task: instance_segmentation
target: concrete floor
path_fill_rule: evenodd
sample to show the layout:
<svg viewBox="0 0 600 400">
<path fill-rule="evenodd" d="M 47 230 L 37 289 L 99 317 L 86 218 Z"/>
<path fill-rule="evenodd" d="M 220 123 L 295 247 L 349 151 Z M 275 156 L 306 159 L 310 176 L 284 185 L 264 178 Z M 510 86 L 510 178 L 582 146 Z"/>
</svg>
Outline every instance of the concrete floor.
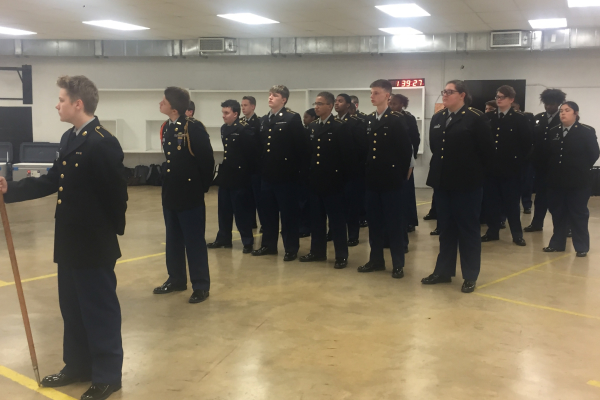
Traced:
<svg viewBox="0 0 600 400">
<path fill-rule="evenodd" d="M 361 231 L 361 245 L 350 250 L 350 266 L 344 270 L 334 270 L 331 244 L 328 263 L 283 263 L 281 243 L 279 256 L 254 257 L 242 254 L 239 238 L 232 249 L 209 250 L 212 285 L 210 300 L 196 306 L 186 303 L 191 291 L 161 296 L 152 295 L 152 288 L 165 281 L 164 234 L 159 187 L 132 187 L 130 197 L 126 235 L 120 239 L 124 262 L 117 266 L 118 290 L 123 312 L 123 332 L 125 355 L 123 389 L 110 399 L 301 400 L 382 399 L 511 399 L 591 399 L 600 399 L 600 247 L 600 198 L 590 199 L 592 248 L 588 258 L 577 259 L 570 244 L 567 253 L 547 254 L 540 251 L 550 240 L 552 224 L 548 216 L 544 232 L 526 233 L 527 247 L 513 246 L 508 230 L 502 231 L 500 242 L 485 243 L 478 291 L 470 295 L 460 293 L 461 276 L 450 285 L 422 286 L 419 280 L 432 272 L 438 250 L 438 238 L 429 235 L 436 221 L 422 221 L 412 235 L 404 280 L 392 280 L 390 271 L 358 275 L 356 267 L 368 260 L 367 228 Z M 0 284 L 0 399 L 78 399 L 88 384 L 78 384 L 59 389 L 61 393 L 43 395 L 6 378 L 6 370 L 33 377 L 14 285 Z M 52 260 L 54 196 L 44 199 L 8 206 L 22 279 L 41 277 L 57 272 Z M 62 322 L 58 306 L 56 278 L 52 276 L 24 283 L 42 376 L 59 371 L 62 366 Z M 212 241 L 217 233 L 217 198 L 214 188 L 207 196 L 207 239 Z M 0 281 L 13 282 L 4 239 L 0 238 Z M 417 190 L 420 218 L 430 209 L 431 190 Z M 301 240 L 300 256 L 309 251 L 309 238 Z M 523 215 L 523 227 L 529 224 L 531 215 Z"/>
</svg>

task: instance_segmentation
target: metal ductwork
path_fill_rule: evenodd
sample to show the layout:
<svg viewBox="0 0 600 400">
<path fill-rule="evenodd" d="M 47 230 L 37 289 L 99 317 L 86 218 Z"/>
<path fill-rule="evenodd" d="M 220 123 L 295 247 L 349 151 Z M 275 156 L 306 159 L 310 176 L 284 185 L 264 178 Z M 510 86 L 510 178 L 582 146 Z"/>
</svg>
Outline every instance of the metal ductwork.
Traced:
<svg viewBox="0 0 600 400">
<path fill-rule="evenodd" d="M 574 28 L 537 31 L 520 31 L 527 40 L 525 45 L 504 48 L 492 47 L 492 36 L 490 32 L 470 33 L 434 34 L 401 37 L 395 36 L 308 37 L 284 38 L 221 38 L 223 43 L 223 52 L 210 52 L 202 51 L 203 44 L 200 39 L 183 40 L 32 40 L 25 39 L 9 40 L 0 40 L 0 55 L 62 57 L 176 57 L 223 56 L 282 56 L 362 54 L 425 53 L 441 53 L 503 51 L 539 51 L 590 48 L 600 48 L 600 28 Z"/>
</svg>

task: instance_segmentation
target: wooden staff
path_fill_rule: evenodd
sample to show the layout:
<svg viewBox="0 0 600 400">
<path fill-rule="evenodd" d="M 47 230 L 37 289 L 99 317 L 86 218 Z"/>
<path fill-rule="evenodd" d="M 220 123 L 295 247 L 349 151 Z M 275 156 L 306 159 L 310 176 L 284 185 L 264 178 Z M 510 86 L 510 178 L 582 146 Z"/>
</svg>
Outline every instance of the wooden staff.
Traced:
<svg viewBox="0 0 600 400">
<path fill-rule="evenodd" d="M 5 234 L 11 263 L 21 311 L 32 363 L 34 372 L 39 387 L 40 385 L 40 378 L 38 364 L 27 309 L 21 281 L 11 232 L 3 194 L 0 189 L 0 212 Z"/>
</svg>

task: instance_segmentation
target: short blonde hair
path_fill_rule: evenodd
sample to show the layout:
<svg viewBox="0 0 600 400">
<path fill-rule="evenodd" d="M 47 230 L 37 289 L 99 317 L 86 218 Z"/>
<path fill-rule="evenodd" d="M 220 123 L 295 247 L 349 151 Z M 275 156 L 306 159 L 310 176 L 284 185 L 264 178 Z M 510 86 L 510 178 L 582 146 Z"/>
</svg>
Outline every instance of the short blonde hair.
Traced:
<svg viewBox="0 0 600 400">
<path fill-rule="evenodd" d="M 57 81 L 57 86 L 60 88 L 65 89 L 71 101 L 82 100 L 84 107 L 85 114 L 93 115 L 95 113 L 99 100 L 98 90 L 94 83 L 85 76 L 60 76 Z"/>
</svg>

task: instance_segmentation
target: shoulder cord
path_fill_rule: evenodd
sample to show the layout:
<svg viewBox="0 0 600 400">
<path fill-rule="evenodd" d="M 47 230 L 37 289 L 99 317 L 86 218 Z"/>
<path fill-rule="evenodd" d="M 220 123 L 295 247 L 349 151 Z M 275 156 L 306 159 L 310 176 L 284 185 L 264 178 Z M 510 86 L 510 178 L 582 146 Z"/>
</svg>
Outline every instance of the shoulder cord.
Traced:
<svg viewBox="0 0 600 400">
<path fill-rule="evenodd" d="M 187 138 L 187 143 L 188 149 L 190 153 L 194 158 L 195 156 L 195 155 L 192 150 L 191 146 L 191 142 L 188 130 L 188 127 L 189 121 L 186 121 L 186 123 L 184 129 L 184 133 L 183 144 L 185 147 L 186 141 Z"/>
</svg>

